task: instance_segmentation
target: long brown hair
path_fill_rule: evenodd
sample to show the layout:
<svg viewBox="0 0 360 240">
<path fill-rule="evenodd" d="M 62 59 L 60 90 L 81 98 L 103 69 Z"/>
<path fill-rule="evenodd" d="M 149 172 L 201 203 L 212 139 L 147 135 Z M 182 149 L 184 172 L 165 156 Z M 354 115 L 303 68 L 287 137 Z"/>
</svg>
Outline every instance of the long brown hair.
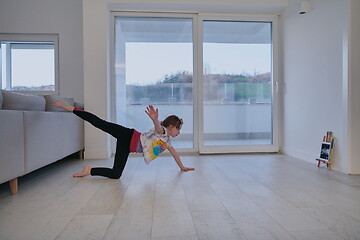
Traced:
<svg viewBox="0 0 360 240">
<path fill-rule="evenodd" d="M 177 129 L 181 129 L 180 128 L 183 123 L 183 120 L 177 116 L 175 115 L 171 115 L 167 117 L 161 122 L 162 123 L 160 124 L 166 128 L 170 126 L 171 125 L 177 128 Z"/>
</svg>

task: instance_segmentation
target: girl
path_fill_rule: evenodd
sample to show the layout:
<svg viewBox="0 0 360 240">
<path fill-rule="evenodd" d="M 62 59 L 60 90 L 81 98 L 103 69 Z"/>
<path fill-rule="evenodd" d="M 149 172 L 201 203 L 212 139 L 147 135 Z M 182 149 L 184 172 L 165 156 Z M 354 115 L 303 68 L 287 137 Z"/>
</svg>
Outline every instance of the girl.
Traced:
<svg viewBox="0 0 360 240">
<path fill-rule="evenodd" d="M 162 152 L 168 149 L 176 162 L 182 171 L 193 171 L 193 168 L 184 167 L 177 152 L 171 145 L 170 137 L 175 137 L 180 134 L 180 132 L 183 122 L 181 119 L 174 115 L 168 116 L 164 121 L 160 122 L 158 119 L 158 109 L 156 109 L 150 104 L 145 111 L 153 122 L 154 128 L 148 132 L 142 134 L 133 129 L 130 129 L 120 125 L 108 122 L 98 117 L 91 113 L 74 107 L 67 104 L 60 100 L 53 102 L 52 105 L 66 110 L 72 112 L 79 117 L 96 127 L 108 133 L 117 139 L 117 144 L 113 168 L 94 167 L 84 166 L 81 172 L 74 174 L 74 177 L 81 177 L 89 175 L 96 176 L 102 176 L 114 179 L 119 179 L 121 176 L 124 169 L 130 152 L 139 152 L 143 153 L 145 162 L 149 163 L 157 157 Z"/>
</svg>

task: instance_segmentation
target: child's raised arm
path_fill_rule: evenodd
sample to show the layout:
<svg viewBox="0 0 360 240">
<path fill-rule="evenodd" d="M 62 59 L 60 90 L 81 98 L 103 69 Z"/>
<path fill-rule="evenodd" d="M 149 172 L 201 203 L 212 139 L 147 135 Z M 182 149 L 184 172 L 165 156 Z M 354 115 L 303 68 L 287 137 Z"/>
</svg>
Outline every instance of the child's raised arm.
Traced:
<svg viewBox="0 0 360 240">
<path fill-rule="evenodd" d="M 161 125 L 159 120 L 158 119 L 158 109 L 156 109 L 151 105 L 149 105 L 145 111 L 146 113 L 150 118 L 153 121 L 156 132 L 160 133 L 158 134 L 163 134 L 165 133 L 164 129 Z"/>
</svg>

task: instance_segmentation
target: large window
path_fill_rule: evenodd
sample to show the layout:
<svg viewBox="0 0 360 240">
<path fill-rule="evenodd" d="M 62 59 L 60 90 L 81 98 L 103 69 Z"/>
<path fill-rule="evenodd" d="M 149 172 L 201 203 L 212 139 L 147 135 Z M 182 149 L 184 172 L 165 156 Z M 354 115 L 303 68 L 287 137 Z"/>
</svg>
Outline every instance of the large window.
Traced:
<svg viewBox="0 0 360 240">
<path fill-rule="evenodd" d="M 1 79 L 1 89 L 13 91 L 49 92 L 57 91 L 57 35 L 36 35 L 32 36 L 26 35 L 0 35 L 0 53 L 1 59 L 0 63 Z"/>
<path fill-rule="evenodd" d="M 202 81 L 203 97 L 203 143 L 204 149 L 212 150 L 214 146 L 272 145 L 272 55 L 271 22 L 235 21 L 203 20 L 203 77 Z"/>
<path fill-rule="evenodd" d="M 116 122 L 135 128 L 143 132 L 148 131 L 152 124 L 144 113 L 146 106 L 151 104 L 160 109 L 161 119 L 170 114 L 176 114 L 184 119 L 184 125 L 180 135 L 173 140 L 174 148 L 189 149 L 203 153 L 243 152 L 277 152 L 277 143 L 276 92 L 274 86 L 277 81 L 275 67 L 276 37 L 276 16 L 250 16 L 243 17 L 239 15 L 147 13 L 131 13 L 121 12 L 114 14 L 113 50 L 114 54 L 113 67 L 114 99 Z"/>
</svg>

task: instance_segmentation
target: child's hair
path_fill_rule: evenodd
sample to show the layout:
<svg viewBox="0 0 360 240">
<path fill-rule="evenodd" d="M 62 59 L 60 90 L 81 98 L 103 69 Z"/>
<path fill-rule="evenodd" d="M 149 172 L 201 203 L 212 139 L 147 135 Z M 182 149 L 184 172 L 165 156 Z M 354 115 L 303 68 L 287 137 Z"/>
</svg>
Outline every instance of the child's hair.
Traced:
<svg viewBox="0 0 360 240">
<path fill-rule="evenodd" d="M 171 125 L 177 128 L 177 129 L 181 129 L 180 128 L 183 123 L 183 120 L 175 115 L 171 115 L 167 117 L 161 122 L 161 125 L 165 127 L 166 128 L 170 126 Z"/>
</svg>

